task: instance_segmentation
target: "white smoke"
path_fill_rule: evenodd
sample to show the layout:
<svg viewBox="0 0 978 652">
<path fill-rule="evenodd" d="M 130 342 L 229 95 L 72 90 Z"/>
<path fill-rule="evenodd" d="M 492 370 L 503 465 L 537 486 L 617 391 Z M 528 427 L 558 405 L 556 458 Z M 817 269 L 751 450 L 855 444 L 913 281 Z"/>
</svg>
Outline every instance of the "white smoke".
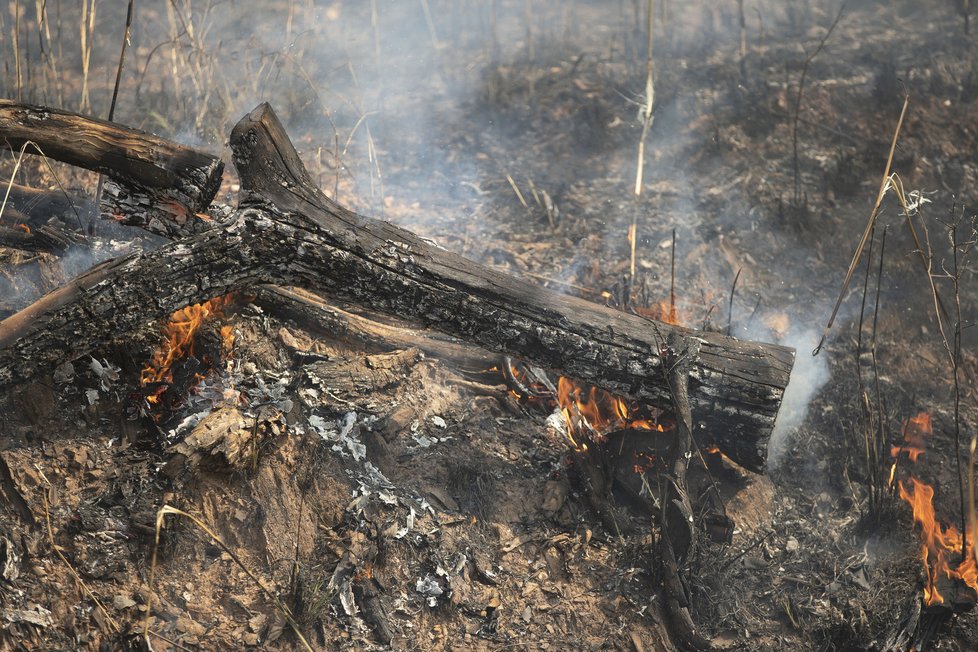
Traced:
<svg viewBox="0 0 978 652">
<path fill-rule="evenodd" d="M 793 443 L 793 437 L 806 418 L 811 401 L 831 377 L 827 356 L 827 350 L 814 357 L 811 352 L 818 342 L 820 335 L 818 331 L 808 328 L 797 328 L 791 327 L 781 343 L 796 349 L 795 363 L 769 443 L 768 456 L 768 469 L 777 469 L 783 456 L 790 448 Z"/>
</svg>

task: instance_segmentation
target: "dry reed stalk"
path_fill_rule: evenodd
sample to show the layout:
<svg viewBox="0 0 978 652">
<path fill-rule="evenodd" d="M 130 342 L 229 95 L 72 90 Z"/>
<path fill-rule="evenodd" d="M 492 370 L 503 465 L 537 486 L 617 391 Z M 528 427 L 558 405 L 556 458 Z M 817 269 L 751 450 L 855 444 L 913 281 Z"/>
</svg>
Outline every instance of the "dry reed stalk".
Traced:
<svg viewBox="0 0 978 652">
<path fill-rule="evenodd" d="M 882 201 L 889 183 L 890 173 L 896 145 L 909 103 L 909 96 L 905 96 L 904 102 L 901 111 L 893 136 L 886 164 L 874 206 L 871 212 L 867 225 L 855 250 L 838 297 L 828 322 L 824 329 L 819 342 L 813 351 L 813 356 L 820 352 L 827 338 L 829 331 L 833 325 L 851 281 L 856 267 L 878 217 Z"/>
<path fill-rule="evenodd" d="M 438 49 L 440 47 L 428 0 L 421 0 L 422 7 L 433 48 Z"/>
<path fill-rule="evenodd" d="M 143 632 L 144 642 L 149 646 L 150 626 L 153 587 L 157 563 L 160 534 L 165 516 L 170 515 L 186 518 L 202 531 L 217 545 L 240 567 L 259 589 L 274 605 L 293 631 L 308 652 L 313 652 L 312 648 L 300 631 L 299 626 L 288 606 L 283 603 L 275 592 L 268 588 L 264 584 L 257 576 L 215 532 L 199 519 L 189 513 L 169 505 L 164 505 L 157 511 L 153 548 L 148 583 L 146 610 Z"/>
<path fill-rule="evenodd" d="M 20 41 L 19 37 L 20 31 L 20 21 L 21 17 L 20 4 L 19 0 L 16 0 L 14 4 L 14 24 L 13 43 L 15 67 L 16 95 L 18 102 L 22 101 L 22 76 L 20 52 Z"/>
<path fill-rule="evenodd" d="M 80 38 L 82 73 L 82 94 L 79 111 L 83 113 L 90 112 L 91 108 L 89 90 L 89 77 L 95 22 L 97 0 L 82 0 L 82 15 L 79 27 L 80 31 Z"/>
</svg>

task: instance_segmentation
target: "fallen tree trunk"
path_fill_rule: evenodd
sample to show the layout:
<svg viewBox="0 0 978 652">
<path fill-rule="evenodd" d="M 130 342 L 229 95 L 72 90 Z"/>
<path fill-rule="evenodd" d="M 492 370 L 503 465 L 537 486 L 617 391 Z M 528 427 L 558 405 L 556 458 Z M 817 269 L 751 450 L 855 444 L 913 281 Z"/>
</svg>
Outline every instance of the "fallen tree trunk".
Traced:
<svg viewBox="0 0 978 652">
<path fill-rule="evenodd" d="M 695 418 L 693 436 L 709 435 L 731 459 L 755 471 L 764 470 L 767 443 L 794 360 L 794 350 L 659 323 L 559 294 L 477 264 L 442 249 L 399 227 L 351 212 L 328 199 L 313 184 L 278 119 L 267 104 L 259 106 L 235 126 L 230 141 L 243 190 L 239 208 L 227 221 L 145 254 L 102 264 L 0 324 L 0 385 L 6 385 L 93 350 L 109 333 L 118 337 L 162 319 L 184 305 L 262 283 L 307 287 L 325 295 L 437 329 L 488 349 L 518 356 L 535 364 L 622 395 L 662 406 L 672 403 L 660 350 L 672 332 L 700 343 L 700 354 L 690 368 L 690 400 Z"/>
</svg>

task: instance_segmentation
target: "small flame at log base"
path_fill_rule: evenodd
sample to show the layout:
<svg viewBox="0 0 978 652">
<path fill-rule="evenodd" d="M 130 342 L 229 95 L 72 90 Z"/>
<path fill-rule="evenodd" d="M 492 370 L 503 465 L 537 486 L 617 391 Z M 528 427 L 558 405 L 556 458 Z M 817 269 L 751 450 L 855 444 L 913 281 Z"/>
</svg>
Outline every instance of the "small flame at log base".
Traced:
<svg viewBox="0 0 978 652">
<path fill-rule="evenodd" d="M 197 357 L 198 334 L 205 323 L 216 317 L 222 318 L 226 316 L 226 311 L 235 301 L 234 295 L 228 294 L 202 303 L 190 305 L 174 312 L 162 332 L 161 342 L 141 372 L 140 386 L 150 390 L 145 398 L 153 406 L 158 406 L 162 395 L 174 382 L 174 371 L 181 361 Z M 234 335 L 232 326 L 222 325 L 219 330 L 221 341 L 222 355 L 228 355 L 234 343 Z M 204 358 L 202 368 L 193 371 L 193 375 L 185 389 L 190 390 L 205 377 L 207 368 L 212 368 L 216 361 Z"/>
</svg>

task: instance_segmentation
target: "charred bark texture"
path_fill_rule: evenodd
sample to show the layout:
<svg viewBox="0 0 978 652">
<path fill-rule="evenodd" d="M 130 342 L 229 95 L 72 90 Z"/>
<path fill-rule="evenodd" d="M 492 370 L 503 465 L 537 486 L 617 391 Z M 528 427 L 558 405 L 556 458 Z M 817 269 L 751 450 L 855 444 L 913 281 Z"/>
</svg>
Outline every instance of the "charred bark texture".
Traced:
<svg viewBox="0 0 978 652">
<path fill-rule="evenodd" d="M 109 333 L 118 336 L 165 317 L 186 304 L 261 283 L 307 287 L 326 296 L 430 327 L 494 351 L 504 352 L 607 390 L 659 405 L 672 403 L 660 350 L 672 332 L 699 343 L 699 355 L 690 368 L 690 401 L 696 418 L 694 433 L 708 432 L 727 455 L 750 470 L 764 470 L 767 443 L 794 360 L 792 349 L 662 324 L 557 293 L 476 264 L 390 224 L 354 213 L 327 199 L 313 184 L 282 126 L 267 103 L 245 116 L 234 128 L 230 142 L 242 185 L 242 201 L 230 220 L 146 254 L 113 261 L 100 266 L 0 324 L 0 386 L 58 364 L 94 349 Z"/>
<path fill-rule="evenodd" d="M 27 145 L 27 152 L 42 154 L 64 162 L 107 175 L 103 198 L 108 212 L 118 215 L 126 222 L 172 236 L 197 232 L 210 225 L 195 216 L 210 204 L 219 187 L 224 164 L 217 158 L 142 131 L 60 110 L 0 100 L 0 146 L 17 150 L 29 142 L 36 146 Z"/>
</svg>

